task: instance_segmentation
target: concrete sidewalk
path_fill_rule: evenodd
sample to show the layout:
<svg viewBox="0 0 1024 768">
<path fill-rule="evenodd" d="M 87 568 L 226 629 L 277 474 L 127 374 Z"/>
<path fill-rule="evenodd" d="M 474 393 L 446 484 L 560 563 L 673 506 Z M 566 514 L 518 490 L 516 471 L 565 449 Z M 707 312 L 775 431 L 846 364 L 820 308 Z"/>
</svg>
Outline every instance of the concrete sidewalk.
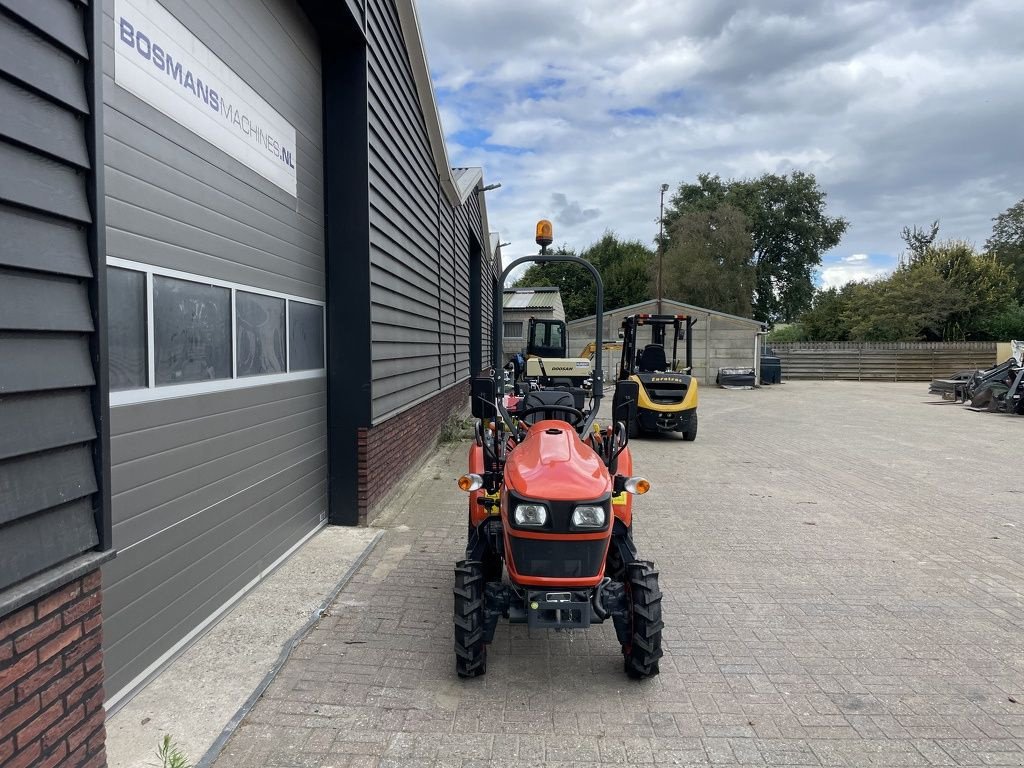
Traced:
<svg viewBox="0 0 1024 768">
<path fill-rule="evenodd" d="M 201 759 L 277 663 L 282 652 L 294 635 L 304 626 L 378 536 L 380 530 L 330 527 L 319 530 L 274 572 L 245 596 L 229 613 L 107 721 L 107 755 L 109 768 L 132 768 L 158 764 L 154 753 L 164 734 L 169 734 L 193 763 Z"/>
<path fill-rule="evenodd" d="M 638 501 L 635 531 L 641 554 L 659 563 L 664 600 L 666 653 L 660 677 L 639 684 L 625 679 L 612 626 L 595 626 L 585 632 L 529 634 L 526 627 L 499 625 L 485 678 L 462 682 L 454 675 L 452 649 L 452 567 L 464 548 L 466 498 L 453 483 L 464 469 L 465 445 L 439 451 L 380 523 L 388 532 L 319 624 L 306 638 L 222 753 L 217 766 L 505 766 L 594 764 L 903 766 L 1024 764 L 1024 531 L 1024 495 L 1006 463 L 1008 447 L 1024 435 L 1024 419 L 972 413 L 950 406 L 926 404 L 925 385 L 794 383 L 758 391 L 702 391 L 700 436 L 693 444 L 669 437 L 634 441 L 635 464 L 653 481 L 653 491 Z"/>
</svg>

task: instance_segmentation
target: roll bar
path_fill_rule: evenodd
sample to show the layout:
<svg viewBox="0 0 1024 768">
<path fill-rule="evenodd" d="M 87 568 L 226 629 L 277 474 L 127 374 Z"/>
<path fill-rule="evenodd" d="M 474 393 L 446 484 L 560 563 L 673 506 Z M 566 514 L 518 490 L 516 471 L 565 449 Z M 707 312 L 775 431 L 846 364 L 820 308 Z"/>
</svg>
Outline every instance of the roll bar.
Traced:
<svg viewBox="0 0 1024 768">
<path fill-rule="evenodd" d="M 516 259 L 505 268 L 496 284 L 493 300 L 492 344 L 494 354 L 492 374 L 495 385 L 495 391 L 499 393 L 497 406 L 503 420 L 509 425 L 513 421 L 505 408 L 500 393 L 504 391 L 502 386 L 503 354 L 502 346 L 503 328 L 503 300 L 504 284 L 510 272 L 521 264 L 555 262 L 577 263 L 589 270 L 594 279 L 596 287 L 595 349 L 593 385 L 593 406 L 586 420 L 577 429 L 582 434 L 587 434 L 596 418 L 603 394 L 602 344 L 603 340 L 603 282 L 597 269 L 589 262 L 579 257 L 570 255 L 541 253 Z"/>
</svg>

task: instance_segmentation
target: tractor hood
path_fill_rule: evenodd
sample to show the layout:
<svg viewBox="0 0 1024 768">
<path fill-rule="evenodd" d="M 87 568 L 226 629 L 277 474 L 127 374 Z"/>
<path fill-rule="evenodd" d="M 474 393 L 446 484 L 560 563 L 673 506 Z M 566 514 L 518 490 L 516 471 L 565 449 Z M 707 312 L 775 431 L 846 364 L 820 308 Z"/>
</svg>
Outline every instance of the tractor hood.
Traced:
<svg viewBox="0 0 1024 768">
<path fill-rule="evenodd" d="M 511 491 L 522 497 L 538 500 L 567 501 L 584 501 L 597 499 L 611 493 L 612 485 L 608 471 L 600 457 L 582 441 L 574 429 L 565 422 L 556 420 L 542 420 L 533 425 L 524 440 L 510 455 L 505 466 L 505 482 Z"/>
</svg>

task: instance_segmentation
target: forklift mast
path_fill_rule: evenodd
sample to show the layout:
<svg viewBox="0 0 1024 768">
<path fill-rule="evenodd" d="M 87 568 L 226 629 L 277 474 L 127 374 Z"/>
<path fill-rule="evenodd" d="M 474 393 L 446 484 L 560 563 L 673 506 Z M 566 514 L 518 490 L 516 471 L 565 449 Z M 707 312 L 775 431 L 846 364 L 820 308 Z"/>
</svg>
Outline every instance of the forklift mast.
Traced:
<svg viewBox="0 0 1024 768">
<path fill-rule="evenodd" d="M 624 379 L 637 372 L 637 361 L 639 353 L 637 346 L 637 334 L 640 326 L 650 326 L 652 333 L 652 343 L 665 347 L 666 328 L 672 327 L 672 352 L 671 359 L 673 366 L 677 359 L 680 330 L 685 328 L 686 371 L 692 373 L 692 328 L 696 320 L 686 315 L 661 315 L 639 314 L 627 316 L 623 321 L 622 355 L 620 364 L 619 379 Z"/>
</svg>

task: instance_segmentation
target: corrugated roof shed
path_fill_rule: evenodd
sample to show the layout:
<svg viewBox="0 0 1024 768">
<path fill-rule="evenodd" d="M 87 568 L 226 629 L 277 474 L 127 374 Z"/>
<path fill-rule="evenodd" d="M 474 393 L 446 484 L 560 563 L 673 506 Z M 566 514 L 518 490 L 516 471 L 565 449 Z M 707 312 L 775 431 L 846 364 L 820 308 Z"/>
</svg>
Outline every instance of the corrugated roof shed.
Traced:
<svg viewBox="0 0 1024 768">
<path fill-rule="evenodd" d="M 562 305 L 559 288 L 555 287 L 536 287 L 529 288 L 506 289 L 504 292 L 503 307 L 507 309 L 553 309 Z"/>
</svg>

